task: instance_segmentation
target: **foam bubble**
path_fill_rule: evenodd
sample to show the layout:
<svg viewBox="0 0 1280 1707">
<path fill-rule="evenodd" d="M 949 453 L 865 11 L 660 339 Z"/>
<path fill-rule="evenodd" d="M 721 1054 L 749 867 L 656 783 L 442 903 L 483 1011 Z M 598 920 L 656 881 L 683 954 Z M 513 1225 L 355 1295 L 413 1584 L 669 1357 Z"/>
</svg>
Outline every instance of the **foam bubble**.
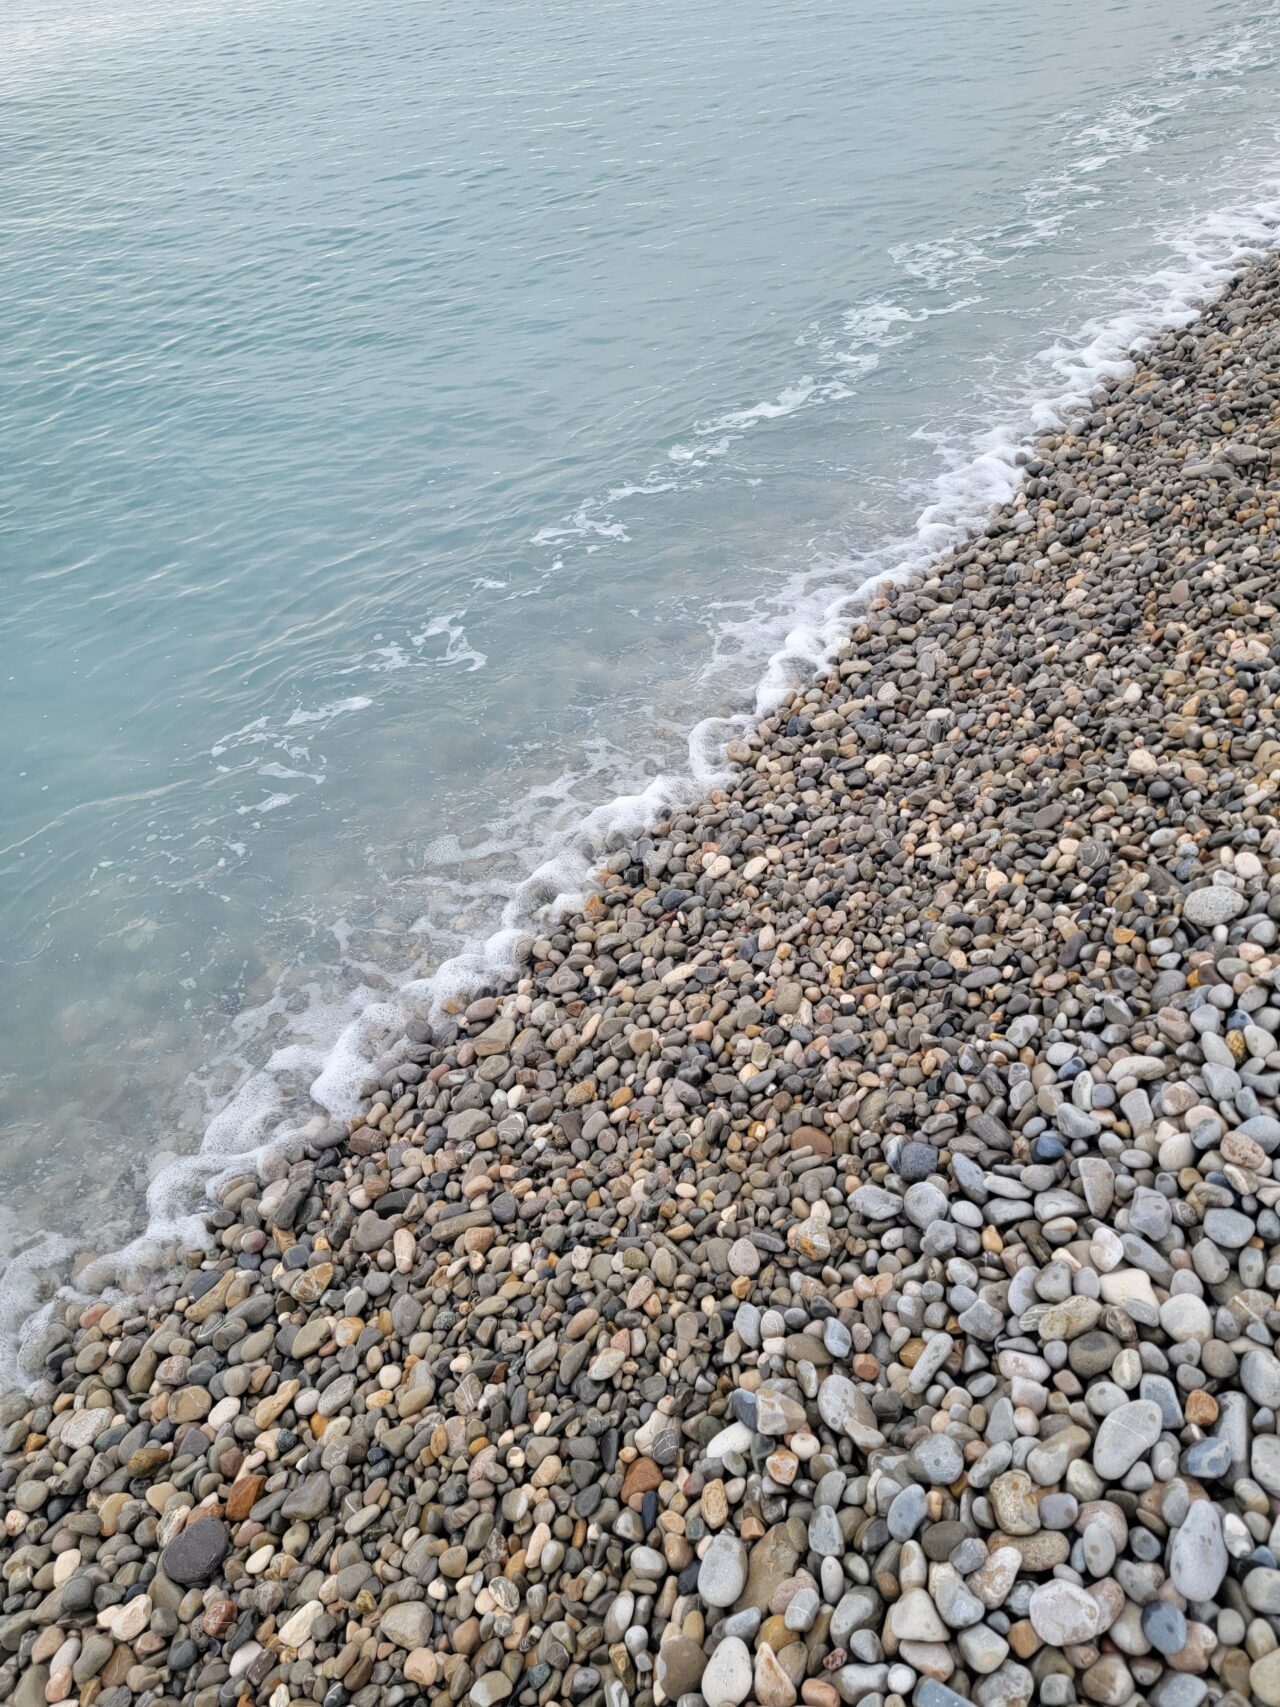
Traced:
<svg viewBox="0 0 1280 1707">
<path fill-rule="evenodd" d="M 783 389 L 774 400 L 765 400 L 747 408 L 725 412 L 698 430 L 709 436 L 726 431 L 742 430 L 760 421 L 787 418 L 811 400 L 819 389 L 818 382 L 807 374 L 794 384 Z"/>
<path fill-rule="evenodd" d="M 296 708 L 285 721 L 286 729 L 314 723 L 327 723 L 344 713 L 366 709 L 372 705 L 372 698 L 358 694 L 314 709 Z"/>
</svg>

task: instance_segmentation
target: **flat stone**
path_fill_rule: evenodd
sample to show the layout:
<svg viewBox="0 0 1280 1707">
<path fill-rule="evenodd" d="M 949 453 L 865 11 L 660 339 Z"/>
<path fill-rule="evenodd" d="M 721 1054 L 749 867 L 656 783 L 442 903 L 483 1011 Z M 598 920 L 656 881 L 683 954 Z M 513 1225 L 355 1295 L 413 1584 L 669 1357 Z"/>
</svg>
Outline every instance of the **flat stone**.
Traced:
<svg viewBox="0 0 1280 1707">
<path fill-rule="evenodd" d="M 755 1428 L 758 1433 L 776 1437 L 790 1434 L 806 1426 L 807 1418 L 804 1404 L 791 1396 L 763 1386 L 755 1395 Z"/>
<path fill-rule="evenodd" d="M 1251 1445 L 1250 1464 L 1252 1476 L 1270 1493 L 1280 1495 L 1280 1435 L 1256 1435 Z"/>
<path fill-rule="evenodd" d="M 1138 1269 L 1122 1269 L 1102 1275 L 1100 1282 L 1101 1298 L 1108 1304 L 1121 1305 L 1127 1309 L 1132 1303 L 1139 1303 L 1156 1312 L 1159 1308 L 1149 1275 Z"/>
<path fill-rule="evenodd" d="M 646 1545 L 637 1547 L 631 1553 L 629 1562 L 631 1570 L 639 1577 L 648 1582 L 661 1581 L 667 1574 L 666 1557 L 657 1549 Z"/>
<path fill-rule="evenodd" d="M 1037 1586 L 1030 1598 L 1028 1612 L 1032 1625 L 1042 1642 L 1056 1648 L 1088 1642 L 1097 1633 L 1101 1619 L 1098 1604 L 1084 1588 L 1065 1580 L 1057 1580 Z"/>
<path fill-rule="evenodd" d="M 1009 1546 L 991 1551 L 987 1558 L 968 1578 L 968 1586 L 990 1611 L 1002 1606 L 1018 1575 L 1023 1561 L 1018 1551 Z"/>
<path fill-rule="evenodd" d="M 1051 1307 L 1039 1321 L 1038 1329 L 1042 1342 L 1071 1341 L 1086 1333 L 1095 1326 L 1102 1314 L 1102 1306 L 1097 1300 L 1082 1296 L 1073 1296 Z"/>
<path fill-rule="evenodd" d="M 965 1666 L 981 1675 L 986 1675 L 996 1670 L 1009 1654 L 1009 1644 L 1002 1636 L 983 1623 L 960 1631 L 957 1641 Z M 922 1698 L 918 1691 L 915 1698 L 918 1703 Z"/>
<path fill-rule="evenodd" d="M 1265 1707 L 1280 1707 L 1280 1648 L 1253 1662 L 1249 1675 L 1249 1684 L 1253 1697 Z"/>
<path fill-rule="evenodd" d="M 161 1556 L 161 1564 L 165 1574 L 174 1582 L 187 1587 L 205 1584 L 217 1574 L 230 1548 L 231 1542 L 230 1533 L 220 1518 L 204 1517 L 190 1522 L 165 1547 Z"/>
<path fill-rule="evenodd" d="M 1229 1556 L 1223 1533 L 1221 1516 L 1215 1504 L 1207 1499 L 1192 1500 L 1185 1519 L 1174 1529 L 1169 1546 L 1169 1572 L 1174 1586 L 1187 1600 L 1195 1602 L 1211 1600 L 1225 1577 L 1229 1564 Z"/>
<path fill-rule="evenodd" d="M 1183 904 L 1183 917 L 1193 925 L 1204 930 L 1228 923 L 1244 911 L 1247 903 L 1244 897 L 1236 891 L 1217 885 L 1212 885 L 1187 894 Z"/>
<path fill-rule="evenodd" d="M 708 1606 L 727 1609 L 741 1597 L 747 1581 L 748 1561 L 746 1548 L 735 1534 L 722 1532 L 714 1536 L 699 1566 L 697 1585 L 699 1595 Z"/>
<path fill-rule="evenodd" d="M 753 1679 L 752 1655 L 741 1639 L 730 1636 L 722 1639 L 711 1655 L 701 1679 L 700 1691 L 707 1707 L 736 1707 L 751 1694 Z"/>
<path fill-rule="evenodd" d="M 1099 1217 L 1106 1215 L 1114 1199 L 1115 1191 L 1115 1173 L 1110 1163 L 1102 1157 L 1081 1157 L 1077 1164 L 1081 1183 L 1090 1213 Z"/>
<path fill-rule="evenodd" d="M 935 1223 L 949 1218 L 948 1200 L 945 1193 L 932 1183 L 920 1182 L 909 1187 L 903 1200 L 903 1207 L 909 1220 L 919 1229 L 927 1230 Z"/>
<path fill-rule="evenodd" d="M 431 1607 L 423 1601 L 411 1600 L 398 1603 L 384 1613 L 378 1627 L 380 1636 L 409 1651 L 427 1645 L 431 1637 L 434 1619 Z"/>
<path fill-rule="evenodd" d="M 997 1548 L 1012 1548 L 1019 1554 L 1024 1570 L 1035 1573 L 1048 1571 L 1065 1562 L 1070 1552 L 1070 1544 L 1064 1533 L 1042 1530 L 1034 1534 L 1025 1536 L 1008 1535 L 998 1532 L 990 1538 Z"/>
<path fill-rule="evenodd" d="M 908 1186 L 928 1179 L 938 1168 L 939 1163 L 938 1152 L 930 1145 L 917 1141 L 908 1141 L 902 1145 L 898 1154 L 897 1169 L 899 1178 Z"/>
<path fill-rule="evenodd" d="M 925 1677 L 920 1680 L 916 1687 L 913 1697 L 914 1707 L 972 1707 L 969 1699 L 935 1679 Z M 847 1699 L 856 1700 L 856 1696 Z"/>
<path fill-rule="evenodd" d="M 986 1609 L 982 1601 L 969 1588 L 955 1569 L 949 1564 L 940 1564 L 930 1575 L 930 1594 L 939 1613 L 950 1630 L 954 1631 L 974 1626 L 982 1621 Z"/>
<path fill-rule="evenodd" d="M 91 1444 L 104 1432 L 109 1429 L 119 1420 L 115 1412 L 105 1407 L 94 1407 L 71 1412 L 63 1423 L 60 1438 L 68 1449 L 74 1451 Z"/>
<path fill-rule="evenodd" d="M 700 1644 L 689 1637 L 678 1635 L 659 1646 L 655 1669 L 658 1683 L 669 1700 L 675 1701 L 681 1696 L 691 1694 L 699 1690 L 706 1664 L 706 1656 Z"/>
<path fill-rule="evenodd" d="M 830 1631 L 832 1641 L 838 1646 L 847 1647 L 854 1632 L 870 1627 L 882 1614 L 882 1601 L 875 1589 L 868 1587 L 855 1587 L 846 1591 L 841 1597 L 832 1615 Z"/>
<path fill-rule="evenodd" d="M 828 1426 L 846 1435 L 864 1451 L 883 1444 L 885 1437 L 878 1427 L 870 1402 L 864 1393 L 848 1378 L 839 1374 L 826 1376 L 819 1387 L 817 1404 L 820 1416 Z"/>
<path fill-rule="evenodd" d="M 1250 1398 L 1257 1404 L 1273 1409 L 1280 1407 L 1280 1360 L 1271 1352 L 1260 1348 L 1247 1351 L 1241 1360 L 1239 1376 L 1241 1385 Z"/>
<path fill-rule="evenodd" d="M 795 1686 L 787 1672 L 781 1665 L 773 1648 L 769 1642 L 763 1640 L 756 1652 L 753 1679 L 754 1696 L 759 1707 L 792 1707 L 798 1698 Z"/>
<path fill-rule="evenodd" d="M 293 1613 L 280 1625 L 278 1634 L 281 1642 L 287 1647 L 295 1649 L 300 1648 L 307 1639 L 315 1622 L 324 1615 L 324 1605 L 318 1600 L 309 1600 Z"/>
<path fill-rule="evenodd" d="M 892 1605 L 889 1615 L 890 1628 L 899 1641 L 942 1642 L 947 1640 L 949 1632 L 929 1595 L 921 1587 L 909 1591 Z"/>
<path fill-rule="evenodd" d="M 1177 1343 L 1195 1342 L 1203 1345 L 1212 1335 L 1213 1324 L 1211 1311 L 1203 1299 L 1187 1294 L 1174 1294 L 1160 1306 L 1160 1320 L 1162 1328 Z"/>
<path fill-rule="evenodd" d="M 1182 1454 L 1181 1468 L 1188 1474 L 1199 1478 L 1220 1479 L 1228 1475 L 1231 1467 L 1232 1455 L 1230 1443 L 1223 1439 L 1212 1436 L 1194 1443 Z"/>
<path fill-rule="evenodd" d="M 1272 1568 L 1257 1568 L 1249 1572 L 1243 1581 L 1245 1599 L 1252 1610 L 1268 1616 L 1280 1615 L 1280 1570 Z"/>
<path fill-rule="evenodd" d="M 928 1494 L 923 1486 L 913 1483 L 899 1491 L 892 1501 L 886 1519 L 891 1537 L 901 1541 L 909 1540 L 924 1522 L 928 1509 Z"/>
<path fill-rule="evenodd" d="M 842 1556 L 845 1551 L 844 1539 L 836 1512 L 829 1506 L 817 1506 L 809 1519 L 809 1546 L 811 1551 L 824 1558 L 836 1558 Z"/>
<path fill-rule="evenodd" d="M 485 1673 L 474 1682 L 469 1693 L 470 1707 L 496 1707 L 496 1704 L 507 1699 L 511 1695 L 513 1686 L 505 1674 L 499 1671 Z"/>
<path fill-rule="evenodd" d="M 321 1471 L 306 1477 L 289 1492 L 281 1506 L 281 1513 L 285 1518 L 312 1520 L 328 1510 L 332 1496 L 332 1489 L 328 1476 Z"/>
<path fill-rule="evenodd" d="M 1235 1250 L 1242 1248 L 1254 1235 L 1254 1223 L 1247 1215 L 1235 1210 L 1223 1208 L 1212 1208 L 1205 1213 L 1203 1224 L 1205 1233 L 1212 1243 L 1224 1249 Z"/>
<path fill-rule="evenodd" d="M 989 1497 L 1001 1530 L 1011 1536 L 1032 1535 L 1041 1528 L 1035 1487 L 1030 1476 L 1024 1470 L 1010 1470 L 996 1477 L 989 1490 Z"/>
<path fill-rule="evenodd" d="M 1072 1423 L 1050 1435 L 1027 1456 L 1026 1469 L 1035 1483 L 1042 1487 L 1054 1487 L 1061 1481 L 1071 1463 L 1087 1455 L 1093 1445 L 1093 1437 L 1084 1429 Z"/>
<path fill-rule="evenodd" d="M 1060 1132 L 1068 1139 L 1079 1140 L 1095 1137 L 1101 1130 L 1101 1122 L 1097 1116 L 1090 1111 L 1078 1108 L 1070 1102 L 1061 1105 L 1054 1114 L 1054 1120 Z"/>
<path fill-rule="evenodd" d="M 858 1217 L 871 1223 L 888 1220 L 900 1221 L 904 1212 L 903 1199 L 881 1187 L 867 1184 L 857 1188 L 849 1197 L 849 1206 Z"/>
<path fill-rule="evenodd" d="M 1109 1371 L 1116 1357 L 1122 1348 L 1116 1337 L 1100 1328 L 1085 1331 L 1071 1342 L 1068 1349 L 1068 1360 L 1074 1373 L 1087 1380 Z"/>
<path fill-rule="evenodd" d="M 1120 1481 L 1129 1470 L 1158 1441 L 1162 1428 L 1161 1412 L 1154 1401 L 1138 1399 L 1126 1402 L 1109 1413 L 1103 1420 L 1094 1443 L 1093 1464 L 1095 1471 L 1106 1481 Z"/>
</svg>

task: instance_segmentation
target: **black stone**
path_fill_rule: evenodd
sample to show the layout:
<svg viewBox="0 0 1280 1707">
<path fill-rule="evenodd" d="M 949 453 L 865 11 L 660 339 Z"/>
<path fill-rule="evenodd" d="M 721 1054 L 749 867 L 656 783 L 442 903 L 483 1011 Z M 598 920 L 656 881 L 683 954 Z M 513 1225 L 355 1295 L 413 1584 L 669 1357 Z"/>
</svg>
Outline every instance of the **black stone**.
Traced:
<svg viewBox="0 0 1280 1707">
<path fill-rule="evenodd" d="M 203 1518 L 192 1522 L 166 1546 L 161 1556 L 161 1564 L 165 1573 L 173 1582 L 185 1586 L 201 1585 L 211 1580 L 217 1573 L 230 1548 L 231 1543 L 229 1531 L 219 1518 Z"/>
</svg>

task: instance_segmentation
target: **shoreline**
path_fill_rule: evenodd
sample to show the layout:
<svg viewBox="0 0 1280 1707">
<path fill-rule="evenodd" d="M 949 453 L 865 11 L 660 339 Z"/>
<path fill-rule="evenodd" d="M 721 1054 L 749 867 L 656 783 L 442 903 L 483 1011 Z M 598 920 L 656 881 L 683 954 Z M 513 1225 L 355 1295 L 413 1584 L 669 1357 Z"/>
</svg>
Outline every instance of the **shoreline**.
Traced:
<svg viewBox="0 0 1280 1707">
<path fill-rule="evenodd" d="M 296 1137 L 322 1134 L 355 1108 L 367 1065 L 397 1041 L 394 1018 L 431 1013 L 468 992 L 505 987 L 518 973 L 510 949 L 538 922 L 582 907 L 605 850 L 647 835 L 659 818 L 690 807 L 726 778 L 726 731 L 749 729 L 825 664 L 868 599 L 889 582 L 910 582 L 983 530 L 993 510 L 1016 493 L 1036 425 L 1051 432 L 1076 419 L 1154 336 L 1193 321 L 1234 272 L 1274 249 L 1280 225 L 1280 180 L 1268 179 L 1253 192 L 1182 224 L 1166 239 L 1175 262 L 1117 285 L 1116 306 L 1079 327 L 1068 346 L 1058 342 L 1034 355 L 1018 396 L 1005 399 L 983 431 L 969 439 L 960 461 L 939 476 L 912 528 L 856 560 L 861 578 L 852 592 L 835 582 L 805 593 L 771 629 L 776 642 L 753 689 L 744 689 L 740 708 L 708 714 L 688 732 L 687 761 L 590 809 L 573 828 L 556 834 L 519 880 L 495 929 L 482 931 L 423 976 L 388 967 L 385 987 L 337 994 L 313 1035 L 306 1014 L 300 1033 L 282 1040 L 312 1058 L 308 1089 L 284 1083 L 274 1061 L 259 1063 L 226 1099 L 207 1109 L 197 1149 L 169 1153 L 160 1169 L 138 1176 L 135 1215 L 95 1249 L 47 1226 L 4 1263 L 0 1289 L 0 1390 L 18 1383 L 49 1301 L 61 1293 L 85 1299 L 118 1293 L 135 1297 L 201 1239 L 204 1213 L 224 1180 L 252 1167 L 268 1171 Z"/>
<path fill-rule="evenodd" d="M 44 1391 L 4 1399 L 5 1570 L 0 1685 L 18 1701 L 288 1701 L 661 1702 L 701 1694 L 708 1707 L 1055 1703 L 1280 1699 L 1278 1291 L 1280 1287 L 1280 1045 L 1280 869 L 1276 526 L 1280 511 L 1280 260 L 1243 271 L 1193 325 L 1156 336 L 1074 426 L 1039 439 L 1022 487 L 977 537 L 913 579 L 881 586 L 828 667 L 731 748 L 733 779 L 605 861 L 601 889 L 527 945 L 520 979 L 441 1024 L 413 1023 L 349 1134 L 223 1188 L 206 1250 L 140 1302 L 68 1307 Z"/>
</svg>

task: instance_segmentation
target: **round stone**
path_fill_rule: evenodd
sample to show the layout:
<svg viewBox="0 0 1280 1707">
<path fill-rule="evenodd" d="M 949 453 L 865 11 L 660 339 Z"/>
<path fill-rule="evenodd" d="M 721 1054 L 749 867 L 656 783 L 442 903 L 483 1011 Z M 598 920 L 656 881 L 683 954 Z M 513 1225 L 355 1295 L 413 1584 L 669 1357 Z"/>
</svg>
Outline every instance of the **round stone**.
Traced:
<svg viewBox="0 0 1280 1707">
<path fill-rule="evenodd" d="M 658 1682 L 670 1702 L 699 1690 L 706 1663 L 706 1657 L 700 1644 L 690 1637 L 678 1635 L 660 1645 L 655 1668 Z"/>
<path fill-rule="evenodd" d="M 1174 1294 L 1160 1306 L 1160 1320 L 1162 1328 L 1177 1343 L 1192 1341 L 1203 1344 L 1212 1336 L 1212 1314 L 1203 1299 L 1190 1294 Z"/>
<path fill-rule="evenodd" d="M 912 1476 L 921 1482 L 939 1486 L 949 1486 L 958 1480 L 963 1471 L 964 1463 L 963 1451 L 958 1442 L 945 1435 L 931 1435 L 914 1447 L 908 1457 L 907 1466 Z"/>
<path fill-rule="evenodd" d="M 1142 1609 L 1141 1622 L 1143 1634 L 1157 1651 L 1165 1655 L 1177 1653 L 1185 1644 L 1187 1637 L 1187 1621 L 1183 1612 L 1168 1602 L 1157 1600 L 1149 1603 Z"/>
<path fill-rule="evenodd" d="M 759 1251 L 750 1239 L 744 1237 L 736 1240 L 731 1244 L 728 1254 L 728 1265 L 731 1273 L 737 1277 L 752 1277 L 758 1272 L 761 1262 Z"/>
</svg>

